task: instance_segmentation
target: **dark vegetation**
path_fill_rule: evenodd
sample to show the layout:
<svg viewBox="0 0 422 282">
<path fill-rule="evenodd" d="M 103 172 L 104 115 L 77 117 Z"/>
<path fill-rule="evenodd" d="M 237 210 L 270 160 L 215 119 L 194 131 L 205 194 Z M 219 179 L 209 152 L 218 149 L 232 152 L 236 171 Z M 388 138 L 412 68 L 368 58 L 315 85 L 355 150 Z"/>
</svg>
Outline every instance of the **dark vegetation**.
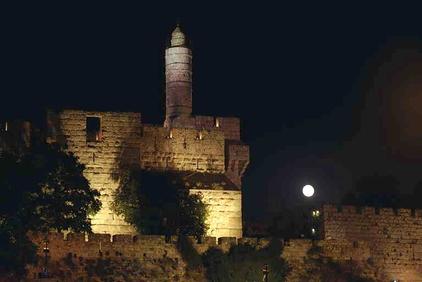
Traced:
<svg viewBox="0 0 422 282">
<path fill-rule="evenodd" d="M 97 212 L 102 204 L 98 201 L 99 192 L 90 188 L 88 181 L 83 175 L 84 167 L 72 153 L 68 153 L 57 145 L 51 145 L 44 143 L 34 143 L 29 149 L 21 150 L 9 150 L 0 156 L 0 274 L 6 276 L 17 277 L 24 274 L 26 264 L 34 263 L 36 259 L 36 247 L 29 239 L 27 235 L 29 231 L 46 233 L 51 230 L 57 231 L 66 230 L 71 230 L 76 232 L 91 231 L 90 222 L 88 216 Z"/>
<path fill-rule="evenodd" d="M 204 235 L 207 229 L 205 222 L 206 218 L 206 207 L 202 200 L 201 195 L 189 194 L 189 190 L 184 185 L 183 179 L 179 174 L 175 173 L 156 171 L 135 170 L 128 172 L 122 176 L 121 185 L 115 196 L 113 207 L 117 214 L 123 215 L 126 221 L 133 225 L 142 234 L 151 234 L 191 236 L 197 236 L 198 238 Z"/>
<path fill-rule="evenodd" d="M 307 268 L 300 278 L 300 282 L 373 282 L 374 280 L 366 278 L 362 275 L 363 272 L 362 267 L 352 260 L 339 262 L 323 255 L 321 247 L 313 246 L 307 253 L 305 260 Z"/>
<path fill-rule="evenodd" d="M 262 281 L 263 274 L 262 270 L 264 265 L 268 265 L 269 274 L 268 281 L 284 281 L 290 270 L 286 262 L 281 257 L 282 249 L 282 243 L 278 240 L 271 240 L 267 247 L 261 248 L 247 244 L 241 245 L 233 245 L 228 252 L 224 254 L 219 248 L 211 248 L 202 255 L 203 264 L 206 270 L 206 276 L 209 281 L 217 282 L 230 281 L 234 282 L 253 281 Z"/>
</svg>

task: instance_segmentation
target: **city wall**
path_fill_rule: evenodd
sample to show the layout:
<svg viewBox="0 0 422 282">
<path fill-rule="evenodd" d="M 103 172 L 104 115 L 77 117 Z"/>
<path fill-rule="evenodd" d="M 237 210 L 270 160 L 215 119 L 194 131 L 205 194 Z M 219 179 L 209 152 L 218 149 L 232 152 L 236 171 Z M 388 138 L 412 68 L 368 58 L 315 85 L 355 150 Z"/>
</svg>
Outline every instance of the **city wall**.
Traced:
<svg viewBox="0 0 422 282">
<path fill-rule="evenodd" d="M 127 235 L 91 234 L 76 234 L 70 233 L 65 236 L 63 233 L 52 233 L 47 237 L 48 257 L 48 268 L 51 275 L 61 281 L 98 281 L 88 279 L 92 268 L 99 267 L 96 261 L 107 261 L 108 268 L 103 271 L 108 274 L 109 281 L 206 281 L 203 270 L 199 270 L 194 276 L 189 275 L 193 270 L 187 271 L 189 260 L 178 245 L 178 236 L 172 236 L 166 240 L 166 236 L 144 235 L 135 236 Z M 252 244 L 259 248 L 267 246 L 270 239 L 243 238 L 238 240 L 233 237 L 222 237 L 217 239 L 213 237 L 206 237 L 199 243 L 193 238 L 188 238 L 192 247 L 199 255 L 214 247 L 226 252 L 235 244 Z M 38 252 L 39 258 L 44 258 L 45 236 L 38 234 L 31 234 L 31 240 L 39 246 Z M 40 259 L 38 265 L 29 267 L 28 278 L 35 279 L 42 268 L 44 261 Z"/>
<path fill-rule="evenodd" d="M 422 210 L 399 209 L 395 210 L 388 208 L 377 209 L 370 207 L 357 208 L 352 206 L 344 206 L 338 207 L 331 205 L 325 205 L 323 208 L 323 228 L 324 238 L 326 242 L 349 242 L 357 246 L 364 244 L 368 249 L 368 258 L 379 271 L 378 277 L 382 281 L 422 281 Z"/>
<path fill-rule="evenodd" d="M 48 267 L 53 277 L 60 277 L 62 281 L 87 280 L 90 267 L 94 261 L 105 260 L 110 264 L 107 273 L 111 273 L 108 277 L 115 281 L 125 281 L 121 273 L 135 281 L 206 281 L 203 269 L 198 271 L 194 277 L 188 275 L 194 270 L 188 270 L 189 259 L 180 248 L 178 244 L 178 237 L 153 236 L 141 235 L 134 236 L 128 235 L 90 234 L 71 234 L 53 233 L 48 236 Z M 280 253 L 292 269 L 286 281 L 299 281 L 308 268 L 305 259 L 309 250 L 315 246 L 320 246 L 323 250 L 324 256 L 328 256 L 340 261 L 346 261 L 353 260 L 361 265 L 365 265 L 370 257 L 370 246 L 363 242 L 359 243 L 333 240 L 325 241 L 316 241 L 301 239 L 291 240 L 284 242 L 280 239 L 275 239 L 281 241 Z M 217 241 L 215 237 L 204 237 L 200 243 L 192 237 L 188 239 L 196 253 L 201 254 L 212 248 L 218 248 L 227 253 L 232 246 L 246 244 L 254 246 L 258 249 L 265 247 L 274 239 L 266 238 L 249 238 L 221 237 Z M 41 259 L 44 255 L 45 237 L 40 234 L 32 234 L 32 240 L 39 246 L 38 253 Z M 43 259 L 37 266 L 29 267 L 28 278 L 35 278 L 43 266 Z M 377 273 L 370 269 L 364 273 L 370 277 L 376 277 Z M 390 281 L 381 278 L 379 281 Z M 402 280 L 406 281 L 419 281 L 417 280 Z"/>
<path fill-rule="evenodd" d="M 321 240 L 296 239 L 283 242 L 282 256 L 292 268 L 287 281 L 301 281 L 300 277 L 310 268 L 308 264 L 309 252 L 313 247 L 320 247 L 322 256 L 338 262 L 352 262 L 359 266 L 362 275 L 371 278 L 375 281 L 409 281 L 413 282 L 422 281 L 422 210 L 398 209 L 375 209 L 370 207 L 358 208 L 350 206 L 339 207 L 330 205 L 325 205 L 322 210 L 322 227 L 323 231 Z M 159 273 L 157 277 L 165 278 L 153 281 L 165 281 L 177 277 L 184 281 L 204 281 L 197 277 L 190 280 L 186 278 L 187 272 L 187 263 L 177 246 L 178 237 L 173 236 L 167 239 L 163 236 L 144 236 L 116 235 L 112 236 L 105 234 L 68 234 L 66 238 L 60 233 L 54 233 L 48 238 L 51 261 L 59 261 L 70 254 L 75 258 L 93 259 L 103 257 L 125 259 L 136 259 L 140 266 L 152 269 L 159 267 L 166 270 Z M 228 251 L 234 244 L 248 244 L 259 247 L 265 247 L 271 240 L 267 238 L 248 238 L 222 237 L 216 241 L 216 237 L 205 237 L 200 244 L 190 237 L 193 248 L 200 254 L 213 247 Z M 44 246 L 44 238 L 39 235 L 32 238 L 40 247 Z M 221 202 L 222 206 L 231 205 L 230 200 Z M 31 268 L 31 275 L 40 270 L 39 268 Z M 238 207 L 232 207 L 233 212 L 237 213 Z M 165 268 L 170 260 L 171 268 Z M 38 254 L 43 255 L 41 247 Z M 218 197 L 213 200 L 218 202 Z"/>
</svg>

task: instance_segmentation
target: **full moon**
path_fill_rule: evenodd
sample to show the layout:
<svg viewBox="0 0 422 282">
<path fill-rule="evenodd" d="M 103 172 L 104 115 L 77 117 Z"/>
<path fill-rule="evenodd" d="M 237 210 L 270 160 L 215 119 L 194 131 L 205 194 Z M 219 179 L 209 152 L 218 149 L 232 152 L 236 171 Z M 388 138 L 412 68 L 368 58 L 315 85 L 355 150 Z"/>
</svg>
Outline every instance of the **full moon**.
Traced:
<svg viewBox="0 0 422 282">
<path fill-rule="evenodd" d="M 312 197 L 313 196 L 315 191 L 313 186 L 309 185 L 305 185 L 302 190 L 304 196 L 308 197 Z"/>
</svg>

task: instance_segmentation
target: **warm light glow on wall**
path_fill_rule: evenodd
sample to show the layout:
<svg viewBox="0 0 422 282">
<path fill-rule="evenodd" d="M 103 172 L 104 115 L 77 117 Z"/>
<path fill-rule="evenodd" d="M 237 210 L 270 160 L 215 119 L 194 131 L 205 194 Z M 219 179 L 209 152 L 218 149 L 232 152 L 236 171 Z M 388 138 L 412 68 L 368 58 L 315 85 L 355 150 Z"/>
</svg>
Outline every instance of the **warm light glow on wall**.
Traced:
<svg viewBox="0 0 422 282">
<path fill-rule="evenodd" d="M 215 127 L 219 128 L 220 127 L 220 123 L 218 118 L 215 118 Z"/>
<path fill-rule="evenodd" d="M 199 140 L 203 140 L 203 137 L 202 132 L 198 132 L 197 139 Z"/>
<path fill-rule="evenodd" d="M 5 125 L 5 131 L 8 131 L 8 122 L 6 120 Z"/>
</svg>

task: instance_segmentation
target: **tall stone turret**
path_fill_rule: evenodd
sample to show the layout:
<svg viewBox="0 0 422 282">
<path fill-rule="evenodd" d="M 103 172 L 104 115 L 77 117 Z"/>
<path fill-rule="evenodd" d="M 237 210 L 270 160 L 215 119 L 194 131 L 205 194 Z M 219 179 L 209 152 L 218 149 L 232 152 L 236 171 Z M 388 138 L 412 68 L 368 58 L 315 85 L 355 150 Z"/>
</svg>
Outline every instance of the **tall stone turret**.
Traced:
<svg viewBox="0 0 422 282">
<path fill-rule="evenodd" d="M 188 124 L 191 117 L 192 109 L 192 52 L 187 46 L 187 41 L 185 36 L 178 25 L 171 34 L 170 46 L 165 51 L 165 64 L 166 86 L 166 114 L 165 127 L 181 127 Z"/>
</svg>

